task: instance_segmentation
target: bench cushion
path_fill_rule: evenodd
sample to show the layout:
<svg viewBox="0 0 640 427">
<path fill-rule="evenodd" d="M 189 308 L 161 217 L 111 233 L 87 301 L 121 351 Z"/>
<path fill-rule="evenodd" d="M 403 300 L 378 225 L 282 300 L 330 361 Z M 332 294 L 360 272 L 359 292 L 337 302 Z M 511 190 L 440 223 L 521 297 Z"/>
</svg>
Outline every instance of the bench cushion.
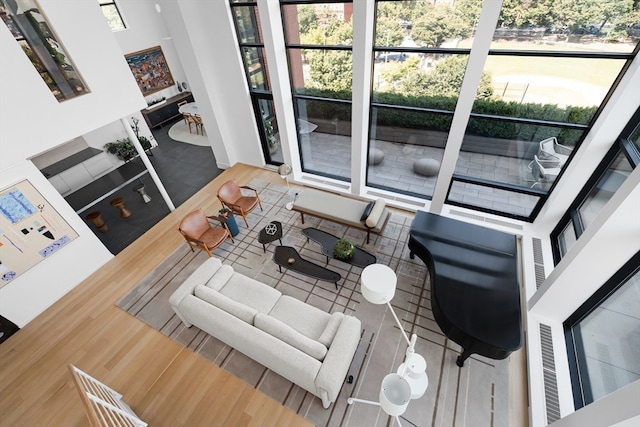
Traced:
<svg viewBox="0 0 640 427">
<path fill-rule="evenodd" d="M 368 227 L 363 224 L 360 219 L 368 202 L 344 196 L 333 193 L 311 189 L 305 189 L 300 192 L 293 205 L 294 210 L 347 225 L 352 227 L 366 230 Z M 386 218 L 389 213 L 388 209 L 384 207 L 383 212 L 380 214 L 378 222 L 375 226 L 369 229 L 371 232 L 380 234 L 386 222 Z"/>
</svg>

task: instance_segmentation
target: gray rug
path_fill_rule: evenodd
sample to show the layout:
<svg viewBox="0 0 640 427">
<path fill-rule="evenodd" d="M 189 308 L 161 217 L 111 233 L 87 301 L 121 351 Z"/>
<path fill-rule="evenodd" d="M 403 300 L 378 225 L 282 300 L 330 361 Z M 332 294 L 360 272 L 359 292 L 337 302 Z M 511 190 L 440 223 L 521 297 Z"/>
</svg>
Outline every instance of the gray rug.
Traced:
<svg viewBox="0 0 640 427">
<path fill-rule="evenodd" d="M 307 241 L 300 231 L 307 227 L 316 227 L 340 237 L 345 236 L 376 256 L 379 263 L 388 265 L 395 270 L 398 278 L 397 292 L 391 304 L 408 334 L 415 333 L 419 336 L 415 351 L 426 358 L 429 388 L 423 397 L 412 401 L 401 418 L 402 426 L 507 426 L 509 398 L 508 387 L 508 362 L 490 360 L 474 354 L 461 369 L 454 364 L 460 348 L 445 337 L 432 317 L 428 272 L 421 260 L 410 260 L 407 242 L 412 216 L 394 213 L 382 236 L 372 236 L 370 244 L 365 244 L 366 233 L 310 216 L 305 216 L 305 225 L 301 224 L 299 215 L 283 207 L 293 197 L 294 189 L 254 179 L 249 185 L 259 190 L 265 211 L 257 209 L 249 215 L 249 229 L 239 220 L 240 232 L 232 244 L 230 240 L 215 251 L 215 255 L 238 271 L 328 312 L 339 311 L 357 316 L 363 323 L 363 335 L 348 375 L 354 375 L 353 384 L 345 383 L 338 399 L 328 410 L 323 409 L 319 399 L 195 327 L 185 328 L 168 305 L 168 296 L 208 257 L 203 251 L 191 252 L 185 243 L 118 302 L 118 306 L 185 346 L 223 368 L 319 426 L 391 426 L 391 420 L 379 407 L 362 403 L 347 405 L 348 396 L 377 401 L 382 378 L 402 364 L 407 346 L 388 307 L 367 303 L 358 291 L 361 269 L 332 259 L 327 267 L 343 275 L 337 291 L 332 283 L 312 279 L 290 271 L 279 272 L 272 260 L 274 244 L 267 245 L 266 254 L 257 240 L 258 231 L 272 220 L 282 221 L 284 231 L 283 244 L 297 248 L 303 257 L 324 265 L 325 259 L 316 243 Z"/>
</svg>

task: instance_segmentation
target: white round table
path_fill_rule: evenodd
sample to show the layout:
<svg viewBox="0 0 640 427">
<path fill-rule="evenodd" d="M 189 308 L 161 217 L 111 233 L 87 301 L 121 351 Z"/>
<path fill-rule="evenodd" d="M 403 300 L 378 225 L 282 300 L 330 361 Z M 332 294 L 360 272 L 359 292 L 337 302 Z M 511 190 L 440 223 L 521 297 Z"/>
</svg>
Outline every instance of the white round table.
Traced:
<svg viewBox="0 0 640 427">
<path fill-rule="evenodd" d="M 199 115 L 197 104 L 195 102 L 191 102 L 181 106 L 178 110 L 181 114 Z"/>
</svg>

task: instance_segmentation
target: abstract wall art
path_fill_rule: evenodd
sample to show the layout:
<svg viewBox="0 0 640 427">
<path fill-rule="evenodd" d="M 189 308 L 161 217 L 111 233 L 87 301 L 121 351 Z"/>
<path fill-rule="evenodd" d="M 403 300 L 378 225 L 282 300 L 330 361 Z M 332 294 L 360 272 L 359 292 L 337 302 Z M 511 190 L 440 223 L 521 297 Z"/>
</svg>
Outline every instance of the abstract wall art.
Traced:
<svg viewBox="0 0 640 427">
<path fill-rule="evenodd" d="M 0 190 L 0 288 L 19 276 L 38 263 L 54 254 L 79 236 L 62 217 L 33 186 L 27 179 L 4 189 Z"/>
</svg>

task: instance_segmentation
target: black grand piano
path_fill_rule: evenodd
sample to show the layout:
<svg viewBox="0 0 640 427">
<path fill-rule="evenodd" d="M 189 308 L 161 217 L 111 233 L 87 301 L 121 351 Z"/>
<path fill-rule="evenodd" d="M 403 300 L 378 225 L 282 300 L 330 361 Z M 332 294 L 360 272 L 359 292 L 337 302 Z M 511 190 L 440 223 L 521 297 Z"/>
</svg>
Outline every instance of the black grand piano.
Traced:
<svg viewBox="0 0 640 427">
<path fill-rule="evenodd" d="M 509 234 L 430 213 L 417 211 L 410 230 L 409 249 L 412 260 L 416 255 L 426 263 L 431 275 L 431 292 L 432 310 L 437 323 L 447 337 L 461 346 L 463 350 L 455 362 L 461 367 L 469 356 L 474 353 L 494 359 L 503 359 L 522 346 L 522 332 L 516 237 Z"/>
</svg>

